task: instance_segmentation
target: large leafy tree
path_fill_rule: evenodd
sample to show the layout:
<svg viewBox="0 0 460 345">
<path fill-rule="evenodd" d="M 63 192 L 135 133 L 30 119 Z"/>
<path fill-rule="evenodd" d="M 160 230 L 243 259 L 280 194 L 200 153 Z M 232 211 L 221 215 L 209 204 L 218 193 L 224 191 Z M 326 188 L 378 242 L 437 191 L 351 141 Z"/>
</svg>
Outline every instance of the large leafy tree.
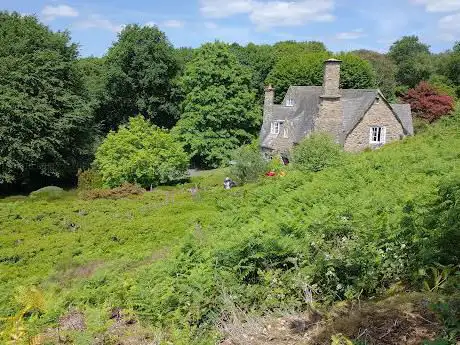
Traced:
<svg viewBox="0 0 460 345">
<path fill-rule="evenodd" d="M 266 82 L 268 84 L 272 84 L 275 88 L 276 92 L 275 97 L 276 102 L 281 102 L 290 85 L 322 85 L 323 81 L 324 67 L 324 61 L 330 57 L 329 53 L 325 52 L 296 55 L 289 55 L 279 59 L 268 76 Z M 342 60 L 341 73 L 341 88 L 366 88 L 375 87 L 375 74 L 370 64 L 366 61 L 353 54 L 347 54 L 343 53 L 335 57 Z"/>
<path fill-rule="evenodd" d="M 452 50 L 447 52 L 444 57 L 443 70 L 442 69 L 443 74 L 453 82 L 456 86 L 460 86 L 460 42 L 457 42 L 454 46 Z"/>
<path fill-rule="evenodd" d="M 141 116 L 129 118 L 129 123 L 120 127 L 118 131 L 109 133 L 96 152 L 96 165 L 102 176 L 104 184 L 109 187 L 116 187 L 126 183 L 136 183 L 144 187 L 156 186 L 163 183 L 167 183 L 184 177 L 188 166 L 188 158 L 180 143 L 176 142 L 170 133 L 151 124 Z"/>
<path fill-rule="evenodd" d="M 392 100 L 395 98 L 396 80 L 396 64 L 386 54 L 382 54 L 374 51 L 366 50 L 359 50 L 352 53 L 356 55 L 369 62 L 372 66 L 375 72 L 377 85 L 383 93 L 387 99 Z"/>
<path fill-rule="evenodd" d="M 295 41 L 281 41 L 274 44 L 273 49 L 274 47 L 274 54 L 276 55 L 277 59 L 282 58 L 286 56 L 299 55 L 322 52 L 328 52 L 326 47 L 323 42 L 313 41 L 305 41 L 301 42 Z"/>
<path fill-rule="evenodd" d="M 180 83 L 186 96 L 182 104 L 182 114 L 175 130 L 185 145 L 186 150 L 190 153 L 195 164 L 202 167 L 215 167 L 228 160 L 232 150 L 251 141 L 259 129 L 261 118 L 261 111 L 256 101 L 256 95 L 252 88 L 251 74 L 249 70 L 240 64 L 235 55 L 231 53 L 228 45 L 218 42 L 203 45 L 197 52 L 193 60 L 188 64 Z"/>
<path fill-rule="evenodd" d="M 109 50 L 106 57 L 107 71 L 106 93 L 105 98 L 97 112 L 97 118 L 106 130 L 115 129 L 121 124 L 126 122 L 129 117 L 140 114 L 158 126 L 168 128 L 172 127 L 178 119 L 179 115 L 177 104 L 177 90 L 174 81 L 179 70 L 179 64 L 173 47 L 164 34 L 156 27 L 133 25 L 127 25 L 119 35 L 118 40 Z"/>
<path fill-rule="evenodd" d="M 31 16 L 22 16 L 17 13 L 0 12 L 0 184 L 27 182 L 30 176 L 40 175 L 61 177 L 76 173 L 77 168 L 88 163 L 92 155 L 92 146 L 93 124 L 91 110 L 86 104 L 84 86 L 76 65 L 78 52 L 77 45 L 72 43 L 67 32 L 53 32 L 38 22 L 36 18 Z"/>
<path fill-rule="evenodd" d="M 264 84 L 266 78 L 273 66 L 276 59 L 273 47 L 269 45 L 258 45 L 250 43 L 246 46 L 241 46 L 235 43 L 230 46 L 231 51 L 236 55 L 240 63 L 250 69 L 253 75 L 251 84 L 253 89 L 257 91 L 258 98 L 261 103 L 263 102 Z"/>
<path fill-rule="evenodd" d="M 434 70 L 433 64 L 433 60 L 431 55 L 429 46 L 421 42 L 417 36 L 405 36 L 397 41 L 390 47 L 389 56 L 393 59 L 397 66 L 396 78 L 398 83 L 410 87 L 414 87 L 422 81 L 430 80 L 429 79 Z"/>
<path fill-rule="evenodd" d="M 88 98 L 92 104 L 93 108 L 97 109 L 100 105 L 105 91 L 107 76 L 107 69 L 105 61 L 105 58 L 91 57 L 84 58 L 80 58 L 77 63 L 77 66 L 81 74 L 83 80 L 84 86 L 86 93 L 86 98 Z"/>
</svg>

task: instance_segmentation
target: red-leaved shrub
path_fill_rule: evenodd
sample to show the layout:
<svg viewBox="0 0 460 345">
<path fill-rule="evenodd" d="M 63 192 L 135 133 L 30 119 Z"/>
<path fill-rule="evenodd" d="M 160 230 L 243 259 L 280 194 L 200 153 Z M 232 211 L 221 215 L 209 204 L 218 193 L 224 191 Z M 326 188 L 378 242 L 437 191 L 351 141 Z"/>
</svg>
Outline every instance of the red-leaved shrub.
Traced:
<svg viewBox="0 0 460 345">
<path fill-rule="evenodd" d="M 409 90 L 402 98 L 403 101 L 410 104 L 413 114 L 431 123 L 443 116 L 448 115 L 454 108 L 454 101 L 452 97 L 444 94 L 440 94 L 434 87 L 427 82 L 422 82 L 414 88 Z"/>
</svg>

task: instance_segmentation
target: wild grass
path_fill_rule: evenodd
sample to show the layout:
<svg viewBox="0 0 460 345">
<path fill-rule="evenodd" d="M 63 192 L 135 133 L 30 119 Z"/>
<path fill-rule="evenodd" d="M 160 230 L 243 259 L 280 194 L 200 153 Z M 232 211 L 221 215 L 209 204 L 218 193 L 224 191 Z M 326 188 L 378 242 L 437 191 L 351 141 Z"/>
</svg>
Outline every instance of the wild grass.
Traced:
<svg viewBox="0 0 460 345">
<path fill-rule="evenodd" d="M 33 200 L 29 198 L 8 198 L 0 202 L 0 318 L 15 316 L 22 307 L 15 298 L 20 288 L 35 288 L 43 293 L 47 302 L 43 312 L 27 315 L 27 330 L 31 337 L 50 327 L 57 327 L 60 317 L 73 308 L 84 311 L 89 326 L 82 334 L 74 333 L 72 342 L 81 344 L 110 327 L 109 311 L 115 307 L 130 311 L 140 320 L 165 332 L 176 342 L 210 344 L 215 337 L 214 326 L 225 318 L 231 307 L 247 312 L 263 313 L 278 310 L 302 310 L 313 303 L 331 303 L 338 300 L 353 300 L 377 296 L 398 282 L 412 290 L 424 289 L 422 270 L 436 263 L 455 268 L 457 256 L 449 263 L 443 255 L 443 229 L 454 219 L 450 216 L 457 199 L 452 199 L 460 185 L 460 116 L 444 120 L 420 135 L 385 147 L 377 151 L 347 156 L 342 164 L 316 173 L 303 173 L 290 169 L 286 177 L 267 177 L 255 183 L 225 191 L 222 184 L 229 171 L 219 170 L 203 174 L 182 185 L 158 188 L 140 195 L 118 200 L 82 200 L 72 191 L 59 200 Z M 451 196 L 440 195 L 440 186 L 453 186 Z M 431 218 L 433 210 L 440 214 L 438 223 Z"/>
</svg>

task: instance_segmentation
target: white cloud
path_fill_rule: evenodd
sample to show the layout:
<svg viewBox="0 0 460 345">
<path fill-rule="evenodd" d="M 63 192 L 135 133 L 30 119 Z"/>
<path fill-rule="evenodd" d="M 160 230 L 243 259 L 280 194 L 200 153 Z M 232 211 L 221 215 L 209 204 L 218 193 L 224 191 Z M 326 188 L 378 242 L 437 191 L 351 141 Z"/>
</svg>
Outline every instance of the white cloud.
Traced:
<svg viewBox="0 0 460 345">
<path fill-rule="evenodd" d="M 45 6 L 41 12 L 45 20 L 51 21 L 59 17 L 78 17 L 79 13 L 77 10 L 67 5 L 63 5 L 51 6 L 47 5 L 49 6 Z"/>
<path fill-rule="evenodd" d="M 95 14 L 91 15 L 87 18 L 87 19 L 79 21 L 75 23 L 75 27 L 82 29 L 100 29 L 110 31 L 117 33 L 121 31 L 123 29 L 124 25 L 119 25 L 115 24 L 109 20 L 99 15 Z"/>
<path fill-rule="evenodd" d="M 348 32 L 343 32 L 339 33 L 336 35 L 336 39 L 343 40 L 351 40 L 358 39 L 362 37 L 365 37 L 366 35 L 363 31 L 363 29 L 358 29 Z"/>
<path fill-rule="evenodd" d="M 460 33 L 460 13 L 456 13 L 458 14 L 449 15 L 444 17 L 440 19 L 439 23 L 439 27 L 441 31 L 440 38 L 447 41 L 455 41 L 458 36 Z"/>
<path fill-rule="evenodd" d="M 263 29 L 271 27 L 292 26 L 302 25 L 312 21 L 319 22 L 333 21 L 336 18 L 332 15 L 335 5 L 334 0 L 318 0 L 284 1 L 236 0 L 232 1 L 226 0 L 201 0 L 201 11 L 204 16 L 209 17 L 220 18 L 227 17 L 238 14 L 247 14 L 252 22 L 258 27 Z"/>
<path fill-rule="evenodd" d="M 427 12 L 451 12 L 455 11 L 460 10 L 460 0 L 411 0 L 414 4 L 424 5 Z"/>
<path fill-rule="evenodd" d="M 314 0 L 303 0 L 305 1 L 293 2 L 282 1 L 258 2 L 254 2 L 253 9 L 250 15 L 250 20 L 260 28 L 287 26 L 293 26 L 302 25 L 311 21 L 322 22 L 329 21 L 333 21 L 334 17 L 331 13 L 334 8 L 334 2 L 331 0 L 324 0 L 320 1 Z"/>
<path fill-rule="evenodd" d="M 247 13 L 251 12 L 254 0 L 200 0 L 201 7 L 201 11 L 205 16 L 210 17 L 219 18 L 228 17 L 236 14 L 240 14 Z"/>
<path fill-rule="evenodd" d="M 184 27 L 185 23 L 181 21 L 177 20 L 168 20 L 164 22 L 163 23 L 162 25 L 169 28 L 180 28 Z"/>
<path fill-rule="evenodd" d="M 218 25 L 216 23 L 212 22 L 208 22 L 210 21 L 204 23 L 205 28 L 210 29 L 210 30 L 217 29 L 218 27 Z"/>
<path fill-rule="evenodd" d="M 157 23 L 153 21 L 149 21 L 145 23 L 144 26 L 148 27 L 152 27 L 157 26 Z"/>
</svg>

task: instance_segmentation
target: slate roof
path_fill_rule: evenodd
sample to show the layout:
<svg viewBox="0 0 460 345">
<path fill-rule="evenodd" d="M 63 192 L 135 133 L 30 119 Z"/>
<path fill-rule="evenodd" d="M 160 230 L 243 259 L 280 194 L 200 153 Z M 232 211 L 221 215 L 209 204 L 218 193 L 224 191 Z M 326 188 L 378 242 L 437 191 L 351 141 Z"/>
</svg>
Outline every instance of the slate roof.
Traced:
<svg viewBox="0 0 460 345">
<path fill-rule="evenodd" d="M 414 133 L 412 117 L 410 104 L 391 104 L 391 106 L 396 114 L 397 114 L 404 128 L 407 132 L 409 135 L 413 135 Z"/>
<path fill-rule="evenodd" d="M 320 101 L 320 97 L 323 92 L 323 86 L 291 86 L 285 96 L 290 97 L 294 99 L 295 107 L 285 106 L 286 98 L 280 106 L 276 104 L 273 107 L 273 120 L 283 120 L 292 122 L 293 132 L 290 136 L 293 143 L 298 143 L 309 133 L 313 130 L 314 120 L 318 113 Z M 343 141 L 361 120 L 370 108 L 377 96 L 386 101 L 384 97 L 378 89 L 341 89 L 340 92 L 344 115 L 343 130 Z M 413 131 L 410 105 L 406 104 L 391 104 L 390 106 L 401 124 L 406 134 L 412 135 Z M 264 122 L 261 131 L 262 143 L 262 147 L 273 148 L 276 146 L 272 142 L 275 138 L 269 135 L 270 131 L 270 123 Z"/>
</svg>

